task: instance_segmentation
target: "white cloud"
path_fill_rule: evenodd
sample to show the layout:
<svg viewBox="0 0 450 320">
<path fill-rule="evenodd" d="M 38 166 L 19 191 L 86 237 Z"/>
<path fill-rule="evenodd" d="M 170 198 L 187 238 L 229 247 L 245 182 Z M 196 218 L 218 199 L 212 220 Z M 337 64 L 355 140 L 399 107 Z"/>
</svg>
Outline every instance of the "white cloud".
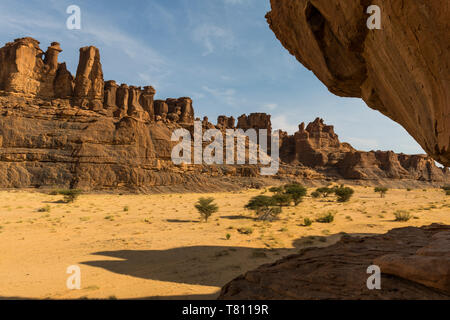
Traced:
<svg viewBox="0 0 450 320">
<path fill-rule="evenodd" d="M 278 104 L 274 103 L 266 103 L 268 104 L 264 104 L 263 107 L 266 110 L 273 111 L 277 109 L 278 108 Z"/>
<path fill-rule="evenodd" d="M 194 28 L 192 34 L 194 41 L 202 45 L 205 49 L 202 55 L 206 56 L 214 52 L 218 46 L 223 49 L 229 49 L 233 47 L 235 42 L 233 34 L 230 30 L 210 24 L 204 24 Z"/>
<path fill-rule="evenodd" d="M 298 131 L 298 124 L 295 124 L 290 121 L 290 118 L 288 121 L 288 116 L 280 114 L 272 118 L 272 126 L 274 130 L 282 130 L 288 132 L 289 134 L 293 134 Z"/>
<path fill-rule="evenodd" d="M 236 90 L 232 89 L 221 89 L 211 88 L 207 86 L 202 86 L 202 89 L 217 99 L 224 101 L 227 104 L 231 106 L 235 106 L 237 105 L 236 96 L 235 98 L 236 93 Z"/>
</svg>

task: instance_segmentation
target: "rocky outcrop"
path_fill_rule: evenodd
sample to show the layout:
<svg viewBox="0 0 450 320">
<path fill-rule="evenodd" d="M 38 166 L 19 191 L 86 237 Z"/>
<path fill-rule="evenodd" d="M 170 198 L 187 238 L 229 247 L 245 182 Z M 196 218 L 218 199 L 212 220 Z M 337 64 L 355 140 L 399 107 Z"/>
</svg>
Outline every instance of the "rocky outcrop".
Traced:
<svg viewBox="0 0 450 320">
<path fill-rule="evenodd" d="M 312 248 L 302 249 L 299 254 L 288 257 L 272 264 L 262 266 L 239 277 L 223 287 L 219 300 L 322 300 L 326 299 L 383 300 L 405 299 L 409 300 L 450 299 L 450 277 L 448 237 L 450 226 L 432 225 L 427 227 L 417 228 L 411 227 L 391 230 L 387 234 L 364 238 L 346 235 L 336 244 L 325 248 Z M 367 281 L 370 275 L 366 271 L 370 265 L 378 265 L 382 271 L 381 290 L 368 290 Z"/>
<path fill-rule="evenodd" d="M 80 48 L 80 55 L 78 67 L 75 80 L 74 96 L 76 105 L 83 107 L 87 107 L 93 110 L 99 110 L 103 107 L 104 89 L 104 84 L 102 66 L 100 60 L 100 54 L 98 49 L 92 46 L 88 47 Z"/>
<path fill-rule="evenodd" d="M 0 51 L 0 90 L 30 96 L 35 96 L 47 98 L 62 97 L 70 96 L 73 84 L 73 79 L 68 74 L 65 64 L 58 64 L 58 56 L 61 51 L 60 44 L 54 41 L 45 53 L 40 49 L 38 40 L 30 38 L 22 38 L 6 44 Z"/>
<path fill-rule="evenodd" d="M 217 126 L 218 128 L 225 129 L 234 129 L 236 125 L 236 121 L 234 117 L 230 117 L 223 115 L 218 117 Z"/>
<path fill-rule="evenodd" d="M 397 154 L 391 151 L 376 151 L 366 152 L 355 150 L 349 143 L 341 143 L 334 131 L 334 127 L 325 124 L 323 119 L 318 118 L 307 126 L 303 123 L 299 126 L 299 130 L 292 137 L 285 133 L 281 134 L 281 144 L 280 157 L 286 163 L 294 165 L 299 164 L 312 168 L 329 176 L 334 176 L 345 179 L 363 180 L 398 179 L 412 179 L 422 181 L 438 181 L 444 183 L 450 179 L 449 169 L 438 168 L 431 157 L 424 155 L 413 155 Z"/>
<path fill-rule="evenodd" d="M 450 31 L 450 3 L 445 0 L 429 1 L 425 0 L 411 1 L 385 0 L 366 1 L 354 0 L 271 0 L 271 11 L 267 15 L 268 23 L 275 34 L 287 50 L 309 69 L 336 95 L 348 97 L 360 97 L 372 108 L 377 110 L 400 124 L 410 133 L 429 155 L 442 164 L 450 167 L 450 39 L 448 35 Z M 366 12 L 370 5 L 377 5 L 381 8 L 382 30 L 370 30 L 365 26 L 369 16 Z"/>
<path fill-rule="evenodd" d="M 52 43 L 45 54 L 39 47 L 39 42 L 30 38 L 22 38 L 0 49 L 0 134 L 0 188 L 49 187 L 60 186 L 78 188 L 86 190 L 125 190 L 150 192 L 162 187 L 175 188 L 180 191 L 189 190 L 219 190 L 262 184 L 248 179 L 260 179 L 258 165 L 228 165 L 208 166 L 204 165 L 176 166 L 171 160 L 171 152 L 175 143 L 170 140 L 174 129 L 185 128 L 193 134 L 195 114 L 192 100 L 188 97 L 155 100 L 156 91 L 152 86 L 141 87 L 118 84 L 114 81 L 104 81 L 99 51 L 92 46 L 80 49 L 80 62 L 75 80 L 64 63 L 58 63 L 58 55 L 62 50 L 57 42 Z M 436 167 L 431 159 L 424 156 L 398 155 L 392 152 L 374 152 L 366 153 L 355 150 L 348 144 L 340 142 L 332 126 L 326 125 L 322 119 L 317 119 L 306 127 L 303 123 L 295 135 L 281 134 L 280 143 L 281 168 L 276 179 L 299 180 L 349 179 L 375 181 L 382 179 L 420 181 L 434 186 L 439 185 L 449 177 L 447 172 Z M 234 117 L 220 116 L 216 126 L 205 117 L 202 122 L 204 129 L 267 129 L 270 137 L 272 131 L 271 116 L 263 112 L 240 116 L 237 125 Z M 266 183 L 274 183 L 267 178 Z"/>
<path fill-rule="evenodd" d="M 273 131 L 272 130 L 271 123 L 271 116 L 265 113 L 253 113 L 249 115 L 248 116 L 244 114 L 238 118 L 237 128 L 240 129 L 246 130 L 251 129 L 265 129 L 269 132 Z"/>
</svg>

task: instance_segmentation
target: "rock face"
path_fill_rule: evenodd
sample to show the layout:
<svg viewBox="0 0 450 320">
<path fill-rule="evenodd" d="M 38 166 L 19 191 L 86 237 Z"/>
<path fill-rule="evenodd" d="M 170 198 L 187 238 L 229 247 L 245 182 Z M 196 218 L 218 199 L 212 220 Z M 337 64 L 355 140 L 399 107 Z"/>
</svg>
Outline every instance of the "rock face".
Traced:
<svg viewBox="0 0 450 320">
<path fill-rule="evenodd" d="M 402 125 L 433 158 L 444 165 L 450 167 L 450 40 L 450 3 L 445 0 L 430 1 L 426 0 L 410 1 L 386 0 L 363 1 L 357 0 L 271 0 L 272 10 L 266 15 L 269 25 L 285 48 L 310 70 L 336 95 L 348 97 L 360 97 L 372 108 L 377 110 Z M 378 5 L 381 9 L 381 30 L 369 30 L 366 26 L 369 15 L 365 12 L 370 5 Z"/>
<path fill-rule="evenodd" d="M 100 60 L 100 54 L 97 48 L 91 46 L 89 47 L 80 48 L 80 56 L 75 82 L 74 96 L 76 105 L 84 107 L 88 107 L 93 110 L 98 110 L 102 108 L 104 95 L 104 84 L 102 68 Z"/>
<path fill-rule="evenodd" d="M 168 187 L 178 191 L 191 190 L 220 190 L 261 184 L 246 178 L 260 179 L 257 165 L 249 166 L 207 165 L 175 166 L 170 158 L 175 142 L 170 141 L 174 129 L 184 128 L 193 133 L 195 115 L 192 100 L 186 97 L 155 100 L 156 90 L 149 85 L 143 88 L 104 80 L 99 50 L 94 47 L 80 48 L 80 61 L 75 79 L 67 69 L 65 63 L 58 63 L 58 55 L 61 51 L 60 45 L 54 41 L 44 54 L 36 40 L 24 37 L 8 44 L 0 50 L 0 180 L 0 188 L 50 187 L 59 186 L 78 188 L 86 190 L 128 190 L 142 192 L 150 192 L 162 187 Z M 292 136 L 282 133 L 280 138 L 282 167 L 276 179 L 348 179 L 375 181 L 382 179 L 414 182 L 421 181 L 437 186 L 449 180 L 448 170 L 442 170 L 436 167 L 431 159 L 425 156 L 398 155 L 392 152 L 361 152 L 353 149 L 349 144 L 341 143 L 332 126 L 327 126 L 321 118 L 306 126 L 302 124 L 296 134 Z M 272 131 L 271 116 L 263 112 L 240 116 L 236 124 L 235 117 L 219 116 L 217 125 L 211 124 L 206 116 L 202 122 L 204 129 L 267 129 L 270 136 Z"/>
<path fill-rule="evenodd" d="M 423 155 L 411 155 L 397 154 L 391 151 L 378 151 L 366 152 L 355 150 L 349 143 L 341 143 L 332 126 L 326 125 L 322 119 L 318 118 L 307 126 L 303 122 L 299 127 L 299 131 L 292 136 L 281 134 L 281 144 L 280 156 L 284 163 L 299 164 L 312 168 L 329 176 L 335 176 L 345 179 L 367 180 L 398 179 L 411 179 L 423 181 L 439 181 L 444 183 L 450 179 L 450 172 L 446 169 L 438 168 L 431 157 Z"/>
<path fill-rule="evenodd" d="M 407 299 L 414 300 L 441 299 L 446 300 L 450 299 L 450 275 L 448 238 L 450 230 L 449 226 L 434 225 L 426 227 L 418 228 L 411 227 L 391 230 L 387 234 L 364 238 L 345 236 L 336 244 L 325 248 L 309 248 L 301 250 L 299 254 L 288 257 L 272 264 L 262 266 L 232 281 L 223 288 L 219 299 L 228 300 L 278 300 L 361 299 Z M 381 290 L 368 290 L 367 285 L 367 268 L 372 265 L 379 265 L 382 273 Z"/>
<path fill-rule="evenodd" d="M 9 92 L 32 96 L 37 96 L 47 98 L 60 97 L 66 95 L 71 90 L 72 84 L 72 80 L 67 74 L 65 64 L 58 64 L 58 54 L 62 51 L 58 43 L 54 42 L 45 53 L 40 49 L 38 40 L 30 38 L 21 38 L 5 45 L 0 51 L 0 89 Z M 42 58 L 45 54 L 45 59 Z"/>
</svg>

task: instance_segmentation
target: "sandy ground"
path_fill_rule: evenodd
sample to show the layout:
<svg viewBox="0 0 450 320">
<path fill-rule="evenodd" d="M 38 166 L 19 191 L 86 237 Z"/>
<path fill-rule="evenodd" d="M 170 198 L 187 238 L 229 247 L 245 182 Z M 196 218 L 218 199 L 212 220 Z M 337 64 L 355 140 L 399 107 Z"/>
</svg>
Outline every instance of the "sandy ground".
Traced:
<svg viewBox="0 0 450 320">
<path fill-rule="evenodd" d="M 284 209 L 280 220 L 272 223 L 255 221 L 252 213 L 242 208 L 250 198 L 263 192 L 258 190 L 206 195 L 192 194 L 150 195 L 83 195 L 73 204 L 58 203 L 61 197 L 30 191 L 0 191 L 0 298 L 48 298 L 52 299 L 97 298 L 207 299 L 217 297 L 219 289 L 229 281 L 247 271 L 294 253 L 307 246 L 325 246 L 335 243 L 343 233 L 354 234 L 379 234 L 398 227 L 428 225 L 435 222 L 450 224 L 450 198 L 439 189 L 415 190 L 391 190 L 383 200 L 372 188 L 358 187 L 350 203 L 340 204 L 332 199 L 307 199 L 297 207 Z M 221 209 L 206 223 L 200 223 L 194 204 L 200 196 L 213 196 Z M 81 290 L 67 290 L 67 268 L 72 265 L 81 267 Z M 303 226 L 304 217 L 313 219 L 330 211 L 337 213 L 335 221 L 328 224 L 314 223 L 309 227 Z M 409 222 L 396 222 L 393 215 L 396 210 L 407 210 L 414 216 Z M 252 234 L 240 234 L 238 228 L 249 228 Z M 37 212 L 45 206 L 50 206 L 50 212 Z"/>
</svg>

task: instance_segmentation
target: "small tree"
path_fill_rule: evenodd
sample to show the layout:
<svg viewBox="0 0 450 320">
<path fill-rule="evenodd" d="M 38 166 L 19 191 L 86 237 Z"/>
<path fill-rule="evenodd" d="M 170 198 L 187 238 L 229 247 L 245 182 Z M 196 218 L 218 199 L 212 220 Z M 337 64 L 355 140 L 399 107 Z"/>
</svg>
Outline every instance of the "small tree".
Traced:
<svg viewBox="0 0 450 320">
<path fill-rule="evenodd" d="M 301 185 L 297 184 L 291 184 L 285 186 L 285 193 L 290 196 L 296 206 L 303 201 L 303 196 L 304 198 L 307 194 L 307 189 Z"/>
<path fill-rule="evenodd" d="M 341 187 L 335 189 L 335 192 L 338 198 L 338 202 L 347 202 L 350 200 L 354 193 L 354 191 L 352 188 L 346 187 L 341 186 Z"/>
<path fill-rule="evenodd" d="M 383 198 L 384 198 L 389 189 L 385 187 L 377 187 L 373 190 L 377 193 L 380 193 L 380 197 Z"/>
<path fill-rule="evenodd" d="M 285 193 L 281 194 L 275 194 L 272 198 L 276 204 L 280 207 L 286 207 L 290 206 L 291 202 L 292 202 L 292 198 L 290 194 L 286 194 Z"/>
<path fill-rule="evenodd" d="M 272 220 L 276 219 L 281 212 L 281 208 L 276 206 L 277 204 L 273 197 L 266 196 L 260 195 L 251 199 L 245 207 L 246 209 L 254 211 L 260 220 Z"/>
<path fill-rule="evenodd" d="M 283 187 L 273 187 L 269 189 L 270 192 L 278 194 L 279 193 L 283 193 L 284 189 Z"/>
<path fill-rule="evenodd" d="M 200 198 L 196 204 L 195 207 L 201 215 L 201 219 L 205 221 L 206 222 L 208 222 L 209 217 L 214 213 L 215 213 L 219 210 L 218 206 L 214 203 L 214 198 Z"/>
<path fill-rule="evenodd" d="M 73 189 L 70 189 L 66 190 L 58 190 L 58 194 L 63 195 L 64 197 L 64 202 L 69 203 L 73 203 L 82 193 L 82 191 L 81 190 Z"/>
</svg>

